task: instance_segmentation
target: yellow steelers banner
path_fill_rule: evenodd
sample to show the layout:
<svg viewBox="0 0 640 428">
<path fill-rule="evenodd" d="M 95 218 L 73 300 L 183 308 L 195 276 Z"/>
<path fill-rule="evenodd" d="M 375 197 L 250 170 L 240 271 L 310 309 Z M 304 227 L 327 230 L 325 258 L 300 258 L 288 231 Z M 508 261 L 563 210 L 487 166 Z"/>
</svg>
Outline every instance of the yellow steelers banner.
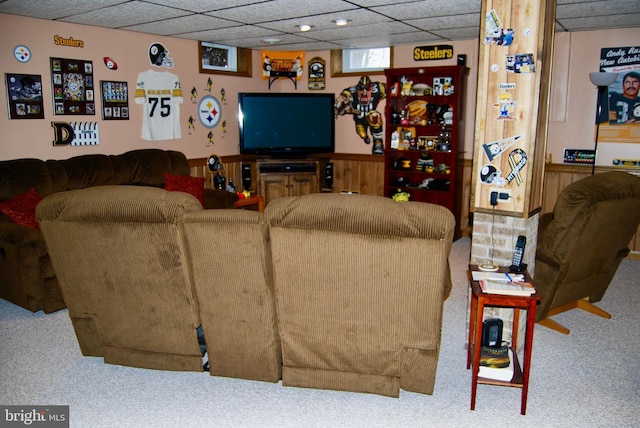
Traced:
<svg viewBox="0 0 640 428">
<path fill-rule="evenodd" d="M 262 61 L 263 66 L 262 79 L 265 80 L 271 77 L 284 77 L 295 78 L 296 80 L 300 80 L 303 72 L 304 56 L 304 51 L 261 51 Z"/>
</svg>

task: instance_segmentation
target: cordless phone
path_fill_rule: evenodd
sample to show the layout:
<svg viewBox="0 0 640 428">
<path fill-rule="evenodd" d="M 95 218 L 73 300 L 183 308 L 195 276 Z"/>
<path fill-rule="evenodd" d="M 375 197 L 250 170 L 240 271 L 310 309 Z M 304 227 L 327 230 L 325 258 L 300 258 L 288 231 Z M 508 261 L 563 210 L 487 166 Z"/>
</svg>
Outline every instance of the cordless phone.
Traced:
<svg viewBox="0 0 640 428">
<path fill-rule="evenodd" d="M 523 257 L 525 249 L 526 241 L 526 236 L 520 235 L 517 239 L 513 257 L 512 264 L 509 268 L 511 272 L 523 272 L 527 269 L 527 264 L 523 263 L 522 262 Z"/>
</svg>

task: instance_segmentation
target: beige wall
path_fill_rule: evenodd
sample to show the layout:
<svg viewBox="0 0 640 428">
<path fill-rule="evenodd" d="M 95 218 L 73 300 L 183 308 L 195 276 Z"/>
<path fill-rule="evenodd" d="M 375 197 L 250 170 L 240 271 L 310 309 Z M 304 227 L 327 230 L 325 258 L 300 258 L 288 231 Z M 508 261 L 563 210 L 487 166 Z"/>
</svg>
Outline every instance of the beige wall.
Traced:
<svg viewBox="0 0 640 428">
<path fill-rule="evenodd" d="M 589 73 L 599 71 L 600 52 L 602 48 L 636 46 L 640 43 L 640 27 L 629 29 L 577 32 L 569 33 L 556 33 L 556 43 L 553 67 L 552 86 L 547 153 L 552 155 L 554 163 L 561 163 L 564 148 L 593 149 L 595 138 L 595 120 L 597 104 L 597 88 L 590 82 Z M 598 149 L 598 165 L 611 166 L 611 162 L 615 157 L 636 159 L 640 158 L 640 148 L 637 144 L 609 143 L 600 135 Z M 640 143 L 640 135 L 635 142 Z"/>
<path fill-rule="evenodd" d="M 8 120 L 5 86 L 1 89 L 4 102 L 0 102 L 0 160 L 27 157 L 46 159 L 63 159 L 73 156 L 94 153 L 116 154 L 133 149 L 150 147 L 183 151 L 189 158 L 203 158 L 214 152 L 222 156 L 238 154 L 238 131 L 236 116 L 238 92 L 268 92 L 268 83 L 260 78 L 261 60 L 259 51 L 253 51 L 253 78 L 198 73 L 197 42 L 188 40 L 20 17 L 0 13 L 0 73 L 3 79 L 5 73 L 42 75 L 45 120 Z M 552 112 L 556 120 L 549 125 L 549 149 L 555 161 L 560 161 L 563 147 L 592 148 L 596 93 L 588 79 L 588 71 L 597 71 L 600 47 L 637 45 L 638 29 L 576 33 L 559 35 L 556 50 L 562 54 L 564 69 L 554 77 L 554 95 L 560 110 Z M 95 85 L 101 80 L 128 81 L 130 94 L 130 121 L 103 121 L 99 112 L 94 116 L 53 116 L 49 57 L 93 60 Z M 158 40 L 169 50 L 175 66 L 171 71 L 180 77 L 186 100 L 181 107 L 182 139 L 150 142 L 141 139 L 141 107 L 132 100 L 138 73 L 152 68 L 147 53 L 149 45 Z M 214 128 L 214 146 L 208 145 L 207 130 L 197 120 L 197 104 L 191 103 L 189 93 L 195 86 L 199 98 L 208 93 L 205 89 L 208 76 L 213 80 L 212 94 L 220 100 L 220 90 L 224 87 L 226 95 L 222 113 L 228 124 L 227 132 L 223 135 L 221 126 Z M 452 42 L 455 56 L 466 53 L 470 72 L 468 82 L 464 146 L 465 158 L 472 159 L 477 71 L 478 39 Z M 52 121 L 82 121 L 99 122 L 101 143 L 97 146 L 69 147 L 53 147 Z M 336 151 L 340 153 L 369 154 L 371 149 L 357 138 L 351 117 L 339 117 L 336 124 Z M 454 65 L 456 60 L 414 62 L 412 55 L 413 45 L 395 47 L 395 67 Z M 326 92 L 337 93 L 358 81 L 357 77 L 332 78 L 328 76 Z M 26 45 L 32 51 L 32 60 L 23 64 L 13 59 L 13 50 L 19 44 Z M 56 46 L 53 41 L 55 35 L 84 41 L 84 48 Z M 271 92 L 295 92 L 294 84 L 286 78 L 272 84 Z M 324 58 L 329 68 L 329 51 L 305 52 L 305 64 L 313 55 Z M 102 61 L 105 56 L 113 58 L 118 64 L 118 70 L 108 70 Z M 196 132 L 187 134 L 187 119 L 191 114 L 196 120 Z M 298 85 L 298 92 L 307 91 L 306 73 Z M 372 76 L 373 80 L 384 80 L 384 76 Z M 384 101 L 377 107 L 383 112 Z"/>
</svg>

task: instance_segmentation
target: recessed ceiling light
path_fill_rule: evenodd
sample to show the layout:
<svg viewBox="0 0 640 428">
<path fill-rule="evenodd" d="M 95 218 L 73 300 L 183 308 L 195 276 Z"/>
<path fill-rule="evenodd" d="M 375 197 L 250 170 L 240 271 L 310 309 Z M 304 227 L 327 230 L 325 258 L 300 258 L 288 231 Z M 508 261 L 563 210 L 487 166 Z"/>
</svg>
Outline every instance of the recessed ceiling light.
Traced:
<svg viewBox="0 0 640 428">
<path fill-rule="evenodd" d="M 304 32 L 309 31 L 312 27 L 311 25 L 305 24 L 301 24 L 300 26 L 299 24 L 300 31 Z"/>
<path fill-rule="evenodd" d="M 270 45 L 273 45 L 281 42 L 281 39 L 273 37 L 269 37 L 271 38 L 266 38 L 262 39 L 262 41 Z"/>
<path fill-rule="evenodd" d="M 337 19 L 333 21 L 336 25 L 341 26 L 346 26 L 348 24 L 349 20 L 345 19 Z"/>
</svg>

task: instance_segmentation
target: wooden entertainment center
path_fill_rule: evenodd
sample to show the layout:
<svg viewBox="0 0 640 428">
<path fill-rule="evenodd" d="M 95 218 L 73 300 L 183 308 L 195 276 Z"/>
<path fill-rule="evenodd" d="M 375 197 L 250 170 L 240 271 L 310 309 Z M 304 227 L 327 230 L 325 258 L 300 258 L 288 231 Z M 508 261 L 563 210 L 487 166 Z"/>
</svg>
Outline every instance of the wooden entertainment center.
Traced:
<svg viewBox="0 0 640 428">
<path fill-rule="evenodd" d="M 276 198 L 286 196 L 299 196 L 307 194 L 320 192 L 320 161 L 316 159 L 304 159 L 300 160 L 286 159 L 260 159 L 256 161 L 257 185 L 258 194 L 263 196 L 265 204 Z"/>
</svg>

